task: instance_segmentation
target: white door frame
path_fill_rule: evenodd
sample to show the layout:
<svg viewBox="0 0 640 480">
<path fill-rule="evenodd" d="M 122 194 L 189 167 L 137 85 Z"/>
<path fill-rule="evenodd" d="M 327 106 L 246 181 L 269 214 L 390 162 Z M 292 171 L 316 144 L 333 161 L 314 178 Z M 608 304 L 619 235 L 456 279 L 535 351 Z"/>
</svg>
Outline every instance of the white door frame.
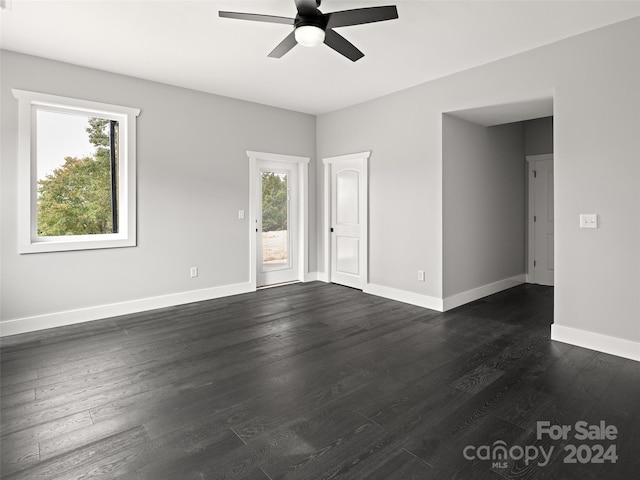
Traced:
<svg viewBox="0 0 640 480">
<path fill-rule="evenodd" d="M 323 275 L 322 279 L 327 282 L 331 282 L 331 237 L 330 233 L 331 223 L 331 165 L 346 160 L 360 160 L 362 165 L 362 183 L 360 209 L 361 207 L 360 217 L 362 220 L 362 236 L 360 244 L 360 270 L 362 273 L 363 291 L 368 284 L 369 245 L 368 238 L 368 168 L 368 162 L 371 151 L 362 152 L 345 155 L 323 158 L 324 168 L 324 268 L 326 279 Z"/>
<path fill-rule="evenodd" d="M 554 160 L 554 154 L 541 154 L 539 155 L 529 155 L 525 157 L 528 164 L 528 231 L 527 240 L 528 244 L 527 263 L 527 271 L 525 281 L 528 283 L 536 283 L 534 266 L 535 254 L 535 224 L 534 220 L 535 210 L 535 203 L 534 172 L 536 168 L 536 162 L 550 160 Z"/>
<path fill-rule="evenodd" d="M 249 170 L 250 180 L 249 209 L 249 221 L 250 255 L 249 269 L 250 289 L 257 290 L 257 249 L 255 228 L 257 217 L 256 204 L 259 186 L 258 178 L 259 164 L 261 160 L 279 162 L 298 165 L 298 269 L 298 281 L 306 281 L 308 274 L 308 166 L 311 157 L 307 157 L 252 151 L 246 151 L 250 166 Z"/>
</svg>

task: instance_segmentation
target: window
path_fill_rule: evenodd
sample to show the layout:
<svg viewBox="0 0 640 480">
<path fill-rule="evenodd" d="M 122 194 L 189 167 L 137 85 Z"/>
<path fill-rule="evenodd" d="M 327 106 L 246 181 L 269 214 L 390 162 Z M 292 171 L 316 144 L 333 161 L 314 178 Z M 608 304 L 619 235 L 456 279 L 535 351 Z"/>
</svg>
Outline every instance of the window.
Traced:
<svg viewBox="0 0 640 480">
<path fill-rule="evenodd" d="M 18 217 L 19 253 L 28 253 L 136 246 L 135 120 L 140 111 L 136 109 L 13 89 L 13 93 L 19 102 L 19 208 Z"/>
</svg>

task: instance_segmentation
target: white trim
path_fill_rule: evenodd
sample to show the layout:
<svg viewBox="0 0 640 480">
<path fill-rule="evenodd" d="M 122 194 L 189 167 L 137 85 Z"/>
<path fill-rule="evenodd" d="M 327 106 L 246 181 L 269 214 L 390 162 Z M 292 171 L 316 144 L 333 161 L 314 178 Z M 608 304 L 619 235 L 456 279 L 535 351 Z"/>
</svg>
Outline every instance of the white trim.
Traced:
<svg viewBox="0 0 640 480">
<path fill-rule="evenodd" d="M 527 257 L 527 271 L 525 279 L 526 283 L 535 283 L 535 271 L 534 267 L 535 253 L 535 224 L 533 220 L 535 213 L 535 199 L 534 176 L 534 171 L 536 167 L 536 162 L 541 161 L 554 160 L 554 154 L 541 154 L 537 155 L 531 155 L 525 156 L 528 166 L 528 211 L 527 220 L 528 224 L 527 241 L 528 248 Z"/>
<path fill-rule="evenodd" d="M 360 160 L 362 163 L 362 179 L 361 204 L 364 211 L 360 217 L 363 219 L 360 257 L 361 257 L 360 271 L 362 272 L 362 283 L 364 288 L 368 283 L 369 245 L 368 234 L 369 230 L 368 221 L 369 216 L 368 173 L 369 170 L 368 163 L 371 151 L 361 152 L 325 158 L 323 159 L 324 169 L 324 236 L 324 272 L 323 281 L 330 282 L 331 276 L 331 238 L 330 234 L 331 222 L 331 165 L 338 162 L 352 160 Z"/>
<path fill-rule="evenodd" d="M 36 92 L 18 89 L 12 89 L 13 96 L 19 100 L 44 106 L 54 107 L 71 108 L 89 113 L 94 113 L 108 115 L 115 113 L 136 116 L 140 115 L 140 109 L 136 108 L 99 102 Z"/>
<path fill-rule="evenodd" d="M 16 89 L 11 90 L 18 103 L 18 133 L 19 155 L 18 180 L 18 250 L 19 254 L 125 247 L 137 245 L 136 234 L 136 118 L 140 113 L 140 109 L 85 100 Z M 120 220 L 118 233 L 111 234 L 41 237 L 37 236 L 37 198 L 36 194 L 37 186 L 36 170 L 37 166 L 36 151 L 36 120 L 34 112 L 39 109 L 55 112 L 75 112 L 119 121 L 121 128 L 119 145 L 120 166 L 119 209 L 118 213 Z"/>
<path fill-rule="evenodd" d="M 331 201 L 330 197 L 331 193 L 331 169 L 325 158 L 323 161 L 324 165 L 324 171 L 323 180 L 324 184 L 323 193 L 324 198 L 323 207 L 323 230 L 324 252 L 324 273 L 326 277 L 326 282 L 330 282 L 331 259 L 330 255 L 331 249 L 331 237 L 330 233 L 331 217 Z"/>
<path fill-rule="evenodd" d="M 616 337 L 609 336 L 561 325 L 551 324 L 551 339 L 557 341 L 625 358 L 637 361 L 640 361 L 640 343 Z"/>
<path fill-rule="evenodd" d="M 360 152 L 324 158 L 323 164 L 333 163 L 341 161 L 355 160 L 364 159 L 369 159 L 371 151 L 364 151 Z"/>
<path fill-rule="evenodd" d="M 525 275 L 518 275 L 488 284 L 447 297 L 443 299 L 444 312 L 446 311 L 499 292 L 525 283 Z"/>
<path fill-rule="evenodd" d="M 397 301 L 414 305 L 425 308 L 442 312 L 443 311 L 443 302 L 441 299 L 422 294 L 407 291 L 370 283 L 365 283 L 363 290 L 364 293 L 370 294 Z"/>
<path fill-rule="evenodd" d="M 327 283 L 330 283 L 328 275 L 328 272 L 315 272 L 317 277 L 317 280 L 320 281 Z"/>
<path fill-rule="evenodd" d="M 298 214 L 299 218 L 298 225 L 298 281 L 304 281 L 307 276 L 308 268 L 308 167 L 311 157 L 307 157 L 252 151 L 246 151 L 250 164 L 249 173 L 250 177 L 249 182 L 250 187 L 249 204 L 249 236 L 250 240 L 249 283 L 255 291 L 257 287 L 257 276 L 256 267 L 257 257 L 256 252 L 257 248 L 255 230 L 257 212 L 255 208 L 258 192 L 257 180 L 258 176 L 258 164 L 259 160 L 298 164 L 298 182 L 299 186 L 298 197 Z"/>
<path fill-rule="evenodd" d="M 123 302 L 54 313 L 22 318 L 0 322 L 0 337 L 86 322 L 173 306 L 213 299 L 255 291 L 248 282 L 183 292 Z"/>
</svg>

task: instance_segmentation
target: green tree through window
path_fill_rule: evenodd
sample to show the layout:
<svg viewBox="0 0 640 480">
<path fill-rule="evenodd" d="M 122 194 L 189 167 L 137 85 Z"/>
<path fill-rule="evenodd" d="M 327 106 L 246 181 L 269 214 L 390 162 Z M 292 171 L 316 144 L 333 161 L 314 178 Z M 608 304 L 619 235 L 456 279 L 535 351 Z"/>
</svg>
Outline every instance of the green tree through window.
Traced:
<svg viewBox="0 0 640 480">
<path fill-rule="evenodd" d="M 287 197 L 287 179 L 286 174 L 271 172 L 262 172 L 262 218 L 263 232 L 280 231 L 287 230 L 288 226 Z"/>
<path fill-rule="evenodd" d="M 111 121 L 103 118 L 89 118 L 86 130 L 90 142 L 95 148 L 94 156 L 76 157 L 65 157 L 64 163 L 38 182 L 38 199 L 37 230 L 39 236 L 57 236 L 113 233 L 117 231 L 117 222 L 114 226 L 114 208 L 114 200 L 117 196 L 117 147 L 114 152 L 115 167 L 113 171 L 116 177 L 112 180 L 111 135 Z M 117 122 L 114 122 L 114 139 L 117 143 Z"/>
</svg>

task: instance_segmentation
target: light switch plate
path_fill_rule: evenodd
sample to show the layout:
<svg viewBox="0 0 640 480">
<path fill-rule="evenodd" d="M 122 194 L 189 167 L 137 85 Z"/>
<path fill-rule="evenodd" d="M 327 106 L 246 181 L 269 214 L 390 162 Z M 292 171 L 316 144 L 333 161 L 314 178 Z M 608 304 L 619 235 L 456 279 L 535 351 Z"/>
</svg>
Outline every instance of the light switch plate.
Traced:
<svg viewBox="0 0 640 480">
<path fill-rule="evenodd" d="M 593 229 L 598 228 L 598 221 L 597 214 L 580 214 L 580 228 L 591 228 Z"/>
</svg>

